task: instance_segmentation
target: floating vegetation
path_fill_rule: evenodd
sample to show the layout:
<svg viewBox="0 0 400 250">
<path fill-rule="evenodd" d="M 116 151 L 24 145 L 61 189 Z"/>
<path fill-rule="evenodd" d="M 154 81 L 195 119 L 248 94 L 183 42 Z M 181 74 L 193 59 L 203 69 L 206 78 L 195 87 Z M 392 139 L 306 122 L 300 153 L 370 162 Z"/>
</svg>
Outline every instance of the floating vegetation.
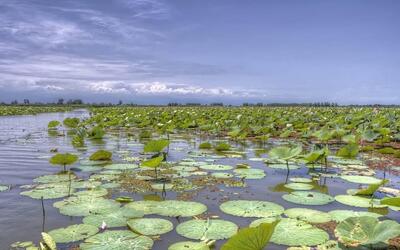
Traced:
<svg viewBox="0 0 400 250">
<path fill-rule="evenodd" d="M 261 250 L 268 244 L 277 249 L 351 249 L 355 247 L 374 247 L 386 249 L 397 246 L 399 234 L 398 214 L 400 209 L 398 178 L 400 162 L 397 158 L 400 136 L 400 111 L 388 109 L 371 116 L 371 109 L 346 108 L 340 109 L 290 108 L 144 107 L 91 108 L 89 118 L 69 117 L 59 122 L 55 116 L 43 123 L 44 138 L 50 137 L 50 130 L 60 136 L 50 138 L 48 147 L 34 156 L 42 170 L 33 180 L 23 184 L 6 182 L 0 186 L 0 199 L 14 194 L 18 189 L 25 202 L 31 202 L 41 209 L 43 226 L 33 233 L 44 232 L 39 242 L 15 242 L 10 249 L 68 249 L 95 250 L 123 249 L 146 250 L 150 249 L 189 250 Z M 50 228 L 45 222 L 57 220 L 58 216 L 71 216 L 70 220 L 60 220 L 61 228 Z M 49 165 L 64 167 L 61 171 Z M 47 212 L 52 203 L 54 208 Z"/>
</svg>

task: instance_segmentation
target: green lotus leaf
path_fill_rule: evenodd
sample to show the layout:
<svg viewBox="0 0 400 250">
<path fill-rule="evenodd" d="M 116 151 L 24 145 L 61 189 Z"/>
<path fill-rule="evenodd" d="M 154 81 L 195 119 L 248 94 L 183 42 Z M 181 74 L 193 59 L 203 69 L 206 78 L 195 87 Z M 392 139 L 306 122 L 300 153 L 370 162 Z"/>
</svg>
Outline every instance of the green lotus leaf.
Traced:
<svg viewBox="0 0 400 250">
<path fill-rule="evenodd" d="M 375 184 L 370 184 L 367 188 L 358 190 L 357 191 L 355 194 L 358 195 L 365 195 L 370 196 L 374 194 L 379 188 L 380 187 L 385 184 L 389 182 L 389 181 L 385 179 L 380 182 L 381 183 Z"/>
<path fill-rule="evenodd" d="M 358 207 L 371 208 L 369 207 L 382 208 L 387 207 L 387 205 L 381 205 L 379 199 L 372 199 L 358 196 L 348 195 L 337 195 L 336 197 L 335 195 L 335 200 L 343 204 L 350 206 Z"/>
<path fill-rule="evenodd" d="M 178 242 L 173 244 L 169 246 L 168 250 L 210 250 L 209 246 L 206 243 L 202 242 L 182 241 L 184 242 Z"/>
<path fill-rule="evenodd" d="M 271 242 L 281 245 L 294 246 L 313 246 L 317 245 L 322 244 L 329 240 L 329 236 L 328 233 L 305 222 L 300 220 L 288 218 L 285 218 L 280 220 L 280 221 L 276 227 L 274 232 L 271 238 Z"/>
<path fill-rule="evenodd" d="M 68 153 L 64 153 L 66 154 L 57 154 L 51 157 L 49 161 L 51 164 L 56 165 L 70 165 L 74 163 L 78 160 L 78 157 L 75 155 Z"/>
<path fill-rule="evenodd" d="M 93 236 L 87 239 L 82 243 L 79 246 L 81 250 L 134 250 L 148 250 L 152 249 L 153 244 L 153 240 L 146 236 L 141 236 L 130 231 L 126 230 L 114 230 L 112 231 L 106 231 L 102 233 Z"/>
<path fill-rule="evenodd" d="M 377 178 L 371 176 L 367 176 L 351 175 L 344 175 L 346 176 L 341 176 L 341 178 L 350 182 L 362 184 L 379 184 L 383 181 L 381 179 L 377 179 Z"/>
<path fill-rule="evenodd" d="M 281 215 L 284 211 L 284 208 L 278 204 L 266 201 L 244 200 L 236 200 L 234 201 L 229 201 L 225 202 L 220 205 L 220 209 L 225 213 L 237 216 L 246 217 L 273 217 Z"/>
<path fill-rule="evenodd" d="M 341 243 L 347 246 L 356 247 L 362 245 L 371 247 L 373 250 L 373 245 L 383 243 L 388 243 L 388 239 L 394 238 L 400 235 L 400 224 L 394 221 L 390 220 L 386 220 L 381 222 L 376 218 L 368 216 L 364 216 L 360 217 L 350 217 L 339 223 L 335 230 L 335 235 Z"/>
<path fill-rule="evenodd" d="M 173 230 L 174 226 L 171 222 L 165 219 L 155 218 L 141 218 L 137 219 L 130 219 L 127 223 L 131 230 L 142 235 L 159 235 L 167 233 Z"/>
<path fill-rule="evenodd" d="M 97 197 L 86 196 L 82 196 L 74 199 L 68 199 L 67 201 L 63 201 L 63 203 L 55 203 L 54 206 L 59 207 L 60 213 L 65 215 L 72 216 L 87 216 L 93 214 L 102 214 L 109 213 L 118 209 L 119 207 L 119 203 L 113 200 L 106 199 Z"/>
<path fill-rule="evenodd" d="M 162 155 L 143 161 L 141 165 L 143 167 L 155 168 L 159 166 L 164 159 L 164 156 Z"/>
<path fill-rule="evenodd" d="M 350 143 L 345 146 L 339 149 L 336 155 L 340 157 L 349 158 L 354 158 L 358 155 L 359 151 L 359 147 L 358 144 L 354 143 Z"/>
<path fill-rule="evenodd" d="M 65 228 L 61 228 L 50 231 L 48 233 L 54 240 L 57 243 L 66 243 L 78 241 L 85 239 L 91 236 L 96 234 L 99 230 L 98 227 L 92 225 L 82 224 L 75 224 L 77 225 L 72 225 Z"/>
<path fill-rule="evenodd" d="M 74 196 L 86 196 L 97 197 L 101 197 L 107 195 L 108 193 L 107 189 L 99 187 L 96 188 L 83 191 L 81 191 L 74 193 Z"/>
<path fill-rule="evenodd" d="M 48 233 L 42 232 L 41 234 L 43 242 L 49 250 L 57 250 L 56 242 L 55 241 Z M 29 248 L 26 249 L 29 250 Z"/>
<path fill-rule="evenodd" d="M 176 231 L 178 234 L 187 238 L 197 240 L 202 239 L 217 240 L 230 238 L 232 236 L 237 232 L 238 228 L 235 224 L 229 221 L 213 219 L 208 219 L 206 220 L 190 220 L 182 223 L 177 226 Z"/>
<path fill-rule="evenodd" d="M 237 234 L 231 237 L 221 248 L 221 250 L 260 250 L 265 248 L 269 241 L 274 231 L 274 229 L 278 222 L 274 222 L 272 223 L 263 223 L 256 227 L 245 228 L 240 230 Z"/>
<path fill-rule="evenodd" d="M 328 212 L 334 221 L 339 222 L 340 222 L 348 218 L 353 217 L 369 216 L 371 217 L 378 218 L 382 216 L 382 215 L 376 213 L 360 211 L 346 210 L 333 210 L 329 212 Z"/>
<path fill-rule="evenodd" d="M 177 165 L 179 166 L 175 166 L 170 169 L 177 171 L 190 172 L 197 171 L 198 169 L 197 167 L 182 165 Z"/>
<path fill-rule="evenodd" d="M 60 122 L 56 120 L 53 120 L 48 123 L 48 127 L 49 129 L 53 129 L 61 125 L 61 124 Z"/>
<path fill-rule="evenodd" d="M 156 153 L 163 151 L 165 147 L 167 147 L 169 144 L 170 143 L 169 140 L 161 139 L 159 140 L 152 140 L 146 143 L 144 147 L 144 152 L 152 152 Z"/>
<path fill-rule="evenodd" d="M 277 169 L 288 169 L 289 167 L 289 170 L 300 169 L 301 167 L 301 166 L 293 164 L 277 164 L 273 163 L 275 164 L 268 164 L 266 165 L 270 168 Z"/>
<path fill-rule="evenodd" d="M 125 206 L 141 211 L 143 211 L 145 215 L 151 214 L 155 214 L 163 216 L 175 217 L 179 216 L 184 217 L 190 217 L 198 215 L 203 213 L 207 210 L 206 206 L 198 202 L 182 201 L 174 200 L 158 201 L 147 200 L 143 201 L 139 201 L 131 202 Z"/>
<path fill-rule="evenodd" d="M 312 180 L 308 178 L 296 177 L 292 177 L 294 178 L 290 178 L 288 179 L 292 182 L 301 183 L 311 183 L 312 181 Z"/>
<path fill-rule="evenodd" d="M 137 164 L 133 164 L 119 163 L 120 164 L 115 164 L 107 165 L 104 167 L 105 169 L 116 170 L 128 170 L 135 169 L 139 167 Z"/>
<path fill-rule="evenodd" d="M 69 128 L 76 128 L 78 125 L 80 121 L 80 119 L 75 117 L 68 117 L 64 119 L 63 122 L 64 125 Z"/>
<path fill-rule="evenodd" d="M 227 179 L 232 178 L 234 175 L 230 173 L 222 172 L 215 172 L 217 173 L 213 173 L 210 175 L 216 178 L 225 179 Z"/>
<path fill-rule="evenodd" d="M 33 189 L 28 191 L 24 191 L 20 193 L 21 195 L 28 196 L 34 199 L 41 199 L 43 196 L 43 199 L 55 199 L 65 197 L 73 193 L 75 189 L 71 189 L 67 186 L 59 186 L 49 187 L 41 186 L 37 186 L 37 187 Z"/>
<path fill-rule="evenodd" d="M 293 148 L 281 146 L 273 148 L 269 151 L 268 156 L 272 159 L 279 159 L 284 160 L 286 161 L 295 157 L 299 155 L 302 151 L 302 147 L 300 146 Z"/>
<path fill-rule="evenodd" d="M 233 171 L 238 177 L 248 179 L 261 179 L 265 177 L 266 175 L 264 171 L 265 170 L 259 169 L 236 169 Z"/>
<path fill-rule="evenodd" d="M 324 205 L 330 203 L 334 201 L 333 197 L 329 195 L 321 193 L 308 191 L 295 191 L 291 193 L 283 195 L 282 198 L 287 201 L 298 204 L 307 205 Z"/>
<path fill-rule="evenodd" d="M 33 182 L 38 183 L 53 183 L 68 182 L 71 178 L 72 180 L 76 179 L 76 176 L 73 174 L 55 174 L 53 175 L 46 175 L 40 176 L 34 179 Z"/>
<path fill-rule="evenodd" d="M 132 218 L 139 218 L 144 216 L 143 212 L 132 209 L 131 208 L 123 207 L 109 213 L 99 214 L 95 214 L 87 216 L 83 219 L 83 223 L 96 226 L 101 227 L 103 223 L 104 222 L 108 228 L 115 227 L 122 227 L 127 225 L 127 221 Z"/>
<path fill-rule="evenodd" d="M 269 217 L 261 218 L 255 220 L 250 223 L 249 227 L 256 227 L 263 223 L 272 223 L 276 221 L 281 219 L 281 216 L 277 216 L 273 217 Z"/>
<path fill-rule="evenodd" d="M 289 183 L 284 185 L 284 187 L 294 190 L 310 190 L 314 188 L 314 186 L 310 184 L 304 183 L 299 183 L 293 182 L 295 183 Z"/>
<path fill-rule="evenodd" d="M 95 152 L 89 157 L 90 162 L 91 161 L 107 161 L 111 160 L 112 156 L 112 153 L 106 150 L 99 150 Z"/>
<path fill-rule="evenodd" d="M 9 186 L 4 185 L 0 185 L 0 192 L 3 192 L 9 190 Z"/>
<path fill-rule="evenodd" d="M 151 184 L 151 187 L 155 190 L 171 190 L 174 186 L 173 184 L 169 183 L 155 183 Z"/>
<path fill-rule="evenodd" d="M 330 240 L 322 244 L 315 246 L 310 247 L 306 246 L 290 247 L 286 249 L 288 250 L 342 250 L 341 246 L 340 248 L 337 241 L 333 240 Z"/>
<path fill-rule="evenodd" d="M 202 169 L 206 170 L 223 171 L 229 170 L 233 169 L 233 167 L 228 165 L 223 165 L 211 164 L 208 164 L 204 165 L 200 165 L 199 167 Z"/>
<path fill-rule="evenodd" d="M 316 210 L 304 208 L 293 208 L 285 210 L 284 214 L 290 218 L 302 220 L 306 222 L 313 223 L 325 223 L 331 221 L 332 219 L 329 213 L 324 212 Z"/>
<path fill-rule="evenodd" d="M 386 205 L 396 207 L 400 207 L 400 197 L 386 197 L 388 198 L 383 198 L 380 203 L 384 205 Z"/>
</svg>

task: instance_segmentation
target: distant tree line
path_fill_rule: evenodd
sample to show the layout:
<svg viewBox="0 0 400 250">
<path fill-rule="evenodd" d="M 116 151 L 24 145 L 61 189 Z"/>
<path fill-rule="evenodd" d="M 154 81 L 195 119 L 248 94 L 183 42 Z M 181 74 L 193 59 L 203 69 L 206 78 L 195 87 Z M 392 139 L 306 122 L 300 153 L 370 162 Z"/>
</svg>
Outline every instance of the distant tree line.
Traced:
<svg viewBox="0 0 400 250">
<path fill-rule="evenodd" d="M 391 105 L 374 104 L 364 105 L 340 105 L 334 102 L 325 102 L 303 103 L 264 103 L 260 102 L 254 103 L 245 102 L 240 105 L 228 105 L 221 102 L 215 102 L 207 104 L 196 103 L 192 102 L 183 103 L 175 102 L 171 102 L 166 105 L 170 107 L 183 106 L 193 107 L 198 106 L 208 106 L 221 107 L 225 106 L 229 107 L 233 106 L 254 107 L 294 107 L 298 106 L 305 107 L 400 107 L 400 105 L 391 104 Z M 35 106 L 51 106 L 55 105 L 78 106 L 108 107 L 115 106 L 166 106 L 162 105 L 143 105 L 132 103 L 124 103 L 120 99 L 117 103 L 105 102 L 101 102 L 93 103 L 85 102 L 81 99 L 71 99 L 65 100 L 64 98 L 60 98 L 54 102 L 32 102 L 28 99 L 23 99 L 21 103 L 17 100 L 14 100 L 8 103 L 4 102 L 0 102 L 0 105 L 7 105 L 22 106 L 26 105 Z"/>
</svg>

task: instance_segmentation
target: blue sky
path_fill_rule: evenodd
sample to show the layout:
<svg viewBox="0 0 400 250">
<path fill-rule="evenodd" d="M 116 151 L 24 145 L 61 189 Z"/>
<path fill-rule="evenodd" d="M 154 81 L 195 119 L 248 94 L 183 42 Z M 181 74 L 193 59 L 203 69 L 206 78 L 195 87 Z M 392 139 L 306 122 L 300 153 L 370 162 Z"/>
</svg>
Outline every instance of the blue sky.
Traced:
<svg viewBox="0 0 400 250">
<path fill-rule="evenodd" d="M 59 98 L 80 98 L 90 102 L 116 102 L 121 99 L 125 102 L 161 104 L 173 101 L 206 103 L 217 101 L 235 104 L 246 102 L 304 102 L 327 101 L 345 104 L 354 103 L 364 104 L 369 103 L 400 104 L 400 14 L 400 1 L 394 0 L 254 0 L 250 1 L 240 0 L 66 0 L 0 0 L 0 101 L 28 98 L 32 101 L 53 101 Z"/>
</svg>

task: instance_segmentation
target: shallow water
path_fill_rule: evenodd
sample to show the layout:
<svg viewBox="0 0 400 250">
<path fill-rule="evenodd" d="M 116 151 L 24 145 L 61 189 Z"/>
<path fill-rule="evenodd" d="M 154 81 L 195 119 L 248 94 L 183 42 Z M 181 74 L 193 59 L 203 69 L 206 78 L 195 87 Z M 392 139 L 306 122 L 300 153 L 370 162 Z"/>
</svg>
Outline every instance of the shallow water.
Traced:
<svg viewBox="0 0 400 250">
<path fill-rule="evenodd" d="M 58 148 L 59 152 L 77 152 L 71 146 L 69 136 L 50 136 L 47 131 L 48 121 L 55 120 L 61 121 L 67 117 L 85 117 L 89 114 L 83 110 L 73 112 L 40 114 L 32 116 L 18 116 L 0 117 L 0 184 L 11 185 L 11 191 L 0 192 L 0 250 L 9 249 L 9 245 L 16 241 L 38 241 L 42 230 L 43 220 L 41 202 L 19 194 L 22 190 L 20 185 L 32 184 L 32 180 L 38 176 L 56 173 L 61 169 L 48 163 L 48 157 L 52 155 L 49 151 L 54 148 Z M 234 166 L 238 163 L 248 163 L 254 168 L 263 169 L 267 175 L 263 180 L 247 180 L 248 188 L 227 188 L 221 185 L 218 190 L 206 188 L 198 192 L 192 199 L 208 205 L 208 212 L 219 216 L 223 219 L 229 220 L 242 227 L 247 226 L 254 218 L 243 218 L 227 215 L 219 210 L 219 204 L 226 200 L 243 199 L 273 201 L 287 208 L 301 207 L 327 211 L 335 209 L 349 209 L 365 211 L 368 210 L 348 206 L 335 202 L 322 206 L 303 206 L 287 202 L 280 197 L 286 192 L 277 192 L 272 189 L 277 185 L 285 182 L 288 171 L 268 168 L 264 163 L 240 158 L 226 158 L 215 161 L 219 164 L 226 164 Z M 128 150 L 134 154 L 138 153 L 143 149 L 134 141 L 129 141 L 123 136 L 113 135 L 108 135 L 103 143 L 88 143 L 89 152 L 83 152 L 81 159 L 98 149 L 106 149 L 114 151 L 123 150 Z M 52 207 L 52 203 L 62 199 L 44 200 L 45 210 L 45 220 L 44 227 L 45 231 L 73 224 L 81 223 L 81 217 L 69 217 L 59 214 L 58 210 Z M 197 138 L 189 141 L 174 140 L 170 146 L 168 161 L 177 161 L 186 157 L 188 151 L 194 150 L 201 140 Z M 345 194 L 348 188 L 357 188 L 358 184 L 347 182 L 339 178 L 325 178 L 320 180 L 321 188 L 325 189 L 330 195 Z M 154 249 L 167 249 L 171 243 L 188 240 L 178 235 L 173 231 L 161 236 L 161 240 L 155 241 Z M 299 177 L 308 176 L 309 169 L 305 167 L 290 171 L 290 177 Z M 132 196 L 136 200 L 144 199 L 142 194 L 121 193 L 114 189 L 111 193 L 113 197 L 124 195 Z M 255 157 L 253 145 L 243 146 L 237 145 L 238 148 L 247 151 L 247 158 Z M 399 178 L 389 173 L 385 177 L 392 180 L 393 187 L 399 188 Z M 388 218 L 400 221 L 400 213 L 389 210 Z M 287 247 L 270 244 L 267 249 L 286 249 Z M 176 192 L 167 192 L 166 199 L 175 199 Z M 63 245 L 60 249 L 67 249 L 76 244 Z M 179 222 L 174 218 L 168 218 L 176 226 Z M 87 177 L 89 173 L 78 173 L 78 176 Z M 115 162 L 121 161 L 116 153 Z M 376 177 L 383 177 L 382 173 L 378 172 Z M 220 246 L 223 241 L 218 241 L 216 246 Z"/>
</svg>

